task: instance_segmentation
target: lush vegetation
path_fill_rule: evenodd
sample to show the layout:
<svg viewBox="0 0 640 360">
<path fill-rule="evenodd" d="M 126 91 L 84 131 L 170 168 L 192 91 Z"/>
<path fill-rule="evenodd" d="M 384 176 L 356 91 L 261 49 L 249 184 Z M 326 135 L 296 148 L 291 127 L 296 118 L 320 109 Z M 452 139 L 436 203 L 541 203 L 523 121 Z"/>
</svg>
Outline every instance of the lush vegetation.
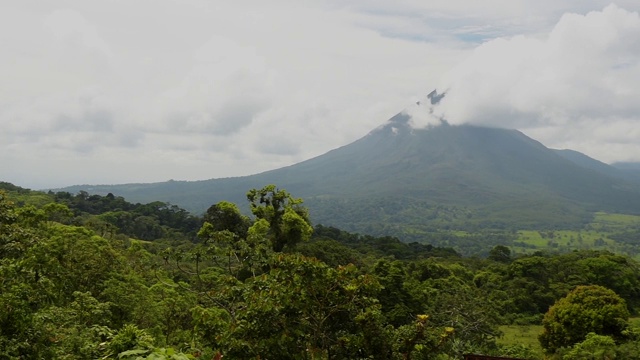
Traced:
<svg viewBox="0 0 640 360">
<path fill-rule="evenodd" d="M 587 339 L 587 335 L 592 333 L 611 337 L 618 340 L 624 337 L 623 333 L 628 327 L 629 312 L 624 300 L 613 291 L 602 286 L 592 285 L 590 286 L 578 286 L 565 297 L 556 302 L 545 315 L 543 322 L 544 331 L 540 336 L 540 341 L 544 348 L 553 352 L 562 347 L 568 347 Z"/>
<path fill-rule="evenodd" d="M 632 258 L 603 250 L 582 249 L 560 253 L 536 250 L 516 255 L 509 246 L 520 233 L 494 235 L 505 242 L 486 251 L 486 257 L 465 257 L 451 247 L 420 242 L 404 243 L 393 237 L 360 235 L 311 223 L 301 200 L 274 186 L 250 190 L 247 197 L 252 216 L 245 215 L 233 203 L 221 202 L 210 206 L 202 219 L 168 203 L 133 204 L 118 196 L 35 192 L 2 183 L 0 203 L 0 358 L 5 359 L 193 359 L 388 359 L 458 359 L 467 353 L 537 359 L 544 355 L 575 360 L 586 353 L 599 354 L 600 358 L 639 358 L 640 335 L 627 318 L 640 309 L 640 265 Z M 502 334 L 511 336 L 505 325 L 543 325 L 541 345 L 505 343 Z M 603 214 L 593 231 L 628 232 L 635 224 L 629 218 L 615 219 Z M 456 232 L 455 237 L 473 239 L 491 238 L 493 233 Z"/>
</svg>

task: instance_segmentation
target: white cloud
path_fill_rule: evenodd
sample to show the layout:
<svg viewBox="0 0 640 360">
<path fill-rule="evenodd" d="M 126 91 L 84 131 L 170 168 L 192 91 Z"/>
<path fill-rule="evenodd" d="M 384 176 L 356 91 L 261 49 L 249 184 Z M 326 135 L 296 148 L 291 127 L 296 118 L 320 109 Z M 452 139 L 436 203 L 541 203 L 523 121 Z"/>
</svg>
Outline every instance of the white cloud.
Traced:
<svg viewBox="0 0 640 360">
<path fill-rule="evenodd" d="M 199 179 L 250 174 L 304 160 L 359 138 L 438 85 L 451 88 L 441 109 L 455 121 L 481 121 L 499 126 L 511 115 L 524 119 L 509 125 L 522 127 L 529 135 L 540 135 L 547 145 L 572 144 L 575 138 L 554 135 L 559 124 L 588 123 L 596 132 L 601 114 L 609 115 L 610 133 L 582 134 L 584 141 L 575 143 L 581 150 L 596 143 L 604 153 L 589 153 L 600 159 L 628 159 L 632 144 L 609 145 L 613 139 L 631 139 L 627 124 L 635 119 L 638 75 L 637 29 L 633 13 L 614 7 L 587 15 L 566 16 L 553 28 L 562 13 L 571 10 L 581 13 L 605 7 L 604 1 L 492 1 L 489 5 L 466 1 L 314 1 L 230 2 L 197 0 L 25 1 L 0 3 L 0 46 L 7 55 L 0 58 L 0 166 L 4 179 L 24 186 L 41 187 L 88 183 L 150 182 L 171 179 Z M 433 114 L 417 109 L 415 125 L 433 122 Z M 640 5 L 624 0 L 619 5 L 635 12 Z M 442 75 L 468 56 L 447 78 Z M 625 132 L 616 138 L 613 128 Z"/>
<path fill-rule="evenodd" d="M 450 72 L 448 78 L 442 80 L 440 87 L 448 90 L 447 95 L 436 109 L 437 114 L 443 116 L 451 123 L 470 123 L 519 129 L 553 147 L 571 147 L 605 161 L 638 159 L 636 154 L 640 153 L 640 146 L 629 144 L 624 151 L 619 148 L 612 152 L 604 152 L 602 146 L 594 146 L 595 143 L 608 143 L 629 137 L 640 124 L 640 88 L 637 84 L 640 77 L 640 18 L 637 12 L 630 12 L 611 4 L 601 11 L 590 12 L 585 15 L 565 14 L 546 37 L 517 36 L 492 40 L 477 47 L 469 57 Z M 615 129 L 615 136 L 606 134 Z"/>
<path fill-rule="evenodd" d="M 166 120 L 168 129 L 183 133 L 204 132 L 219 135 L 229 135 L 235 133 L 242 128 L 250 125 L 256 115 L 270 105 L 270 95 L 274 90 L 271 85 L 273 75 L 266 66 L 264 58 L 257 54 L 254 48 L 242 46 L 230 39 L 215 35 L 195 51 L 190 70 L 176 87 L 167 90 L 160 96 L 161 102 L 155 105 L 155 118 Z"/>
</svg>

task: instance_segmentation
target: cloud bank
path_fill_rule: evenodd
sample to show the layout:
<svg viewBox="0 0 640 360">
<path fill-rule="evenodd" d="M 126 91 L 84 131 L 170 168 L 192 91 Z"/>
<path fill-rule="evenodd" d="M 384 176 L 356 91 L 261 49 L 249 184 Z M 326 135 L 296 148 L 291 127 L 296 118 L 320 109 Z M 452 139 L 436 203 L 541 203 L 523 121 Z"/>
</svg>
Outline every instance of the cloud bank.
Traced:
<svg viewBox="0 0 640 360">
<path fill-rule="evenodd" d="M 626 160 L 637 160 L 640 153 L 640 89 L 640 15 L 636 12 L 631 12 L 614 5 L 609 5 L 601 11 L 595 11 L 584 14 L 565 14 L 546 36 L 519 36 L 491 40 L 477 47 L 469 57 L 449 72 L 437 87 L 447 90 L 447 95 L 435 109 L 435 114 L 454 124 L 466 123 L 519 129 L 549 146 L 573 148 L 605 161 Z"/>
<path fill-rule="evenodd" d="M 605 1 L 493 1 L 488 5 L 465 1 L 322 1 L 302 3 L 289 0 L 232 2 L 148 0 L 97 2 L 74 0 L 44 2 L 27 0 L 0 4 L 0 45 L 7 56 L 0 57 L 0 166 L 3 180 L 38 189 L 84 183 L 152 182 L 173 179 L 194 180 L 251 174 L 299 162 L 355 140 L 434 89 L 449 91 L 436 108 L 410 107 L 416 126 L 423 126 L 443 116 L 451 123 L 470 123 L 517 128 L 549 146 L 575 148 L 603 161 L 640 160 L 638 144 L 638 58 L 638 3 L 628 0 L 607 7 Z"/>
</svg>

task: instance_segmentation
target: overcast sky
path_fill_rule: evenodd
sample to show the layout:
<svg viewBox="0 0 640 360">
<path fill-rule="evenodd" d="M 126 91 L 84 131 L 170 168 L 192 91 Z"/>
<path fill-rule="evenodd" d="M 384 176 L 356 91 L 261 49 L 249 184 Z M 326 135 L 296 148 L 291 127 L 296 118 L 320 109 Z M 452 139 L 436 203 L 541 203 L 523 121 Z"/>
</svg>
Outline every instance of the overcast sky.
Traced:
<svg viewBox="0 0 640 360">
<path fill-rule="evenodd" d="M 105 184 L 175 180 L 196 180 L 252 174 L 305 160 L 360 138 L 436 88 L 448 94 L 433 112 L 454 124 L 469 123 L 518 129 L 549 147 L 576 149 L 604 162 L 640 161 L 640 1 L 632 0 L 610 2 L 591 0 L 483 0 L 322 1 L 122 0 L 102 1 L 80 0 L 12 0 L 0 1 L 0 180 L 35 189 L 80 184 Z M 416 115 L 416 127 L 434 120 Z"/>
</svg>

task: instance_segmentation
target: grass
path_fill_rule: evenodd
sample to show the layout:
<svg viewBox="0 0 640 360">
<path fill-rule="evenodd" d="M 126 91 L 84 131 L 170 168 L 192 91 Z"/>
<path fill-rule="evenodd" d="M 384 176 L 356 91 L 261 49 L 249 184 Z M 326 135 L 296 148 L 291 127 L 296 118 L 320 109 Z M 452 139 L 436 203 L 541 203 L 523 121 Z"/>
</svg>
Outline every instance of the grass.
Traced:
<svg viewBox="0 0 640 360">
<path fill-rule="evenodd" d="M 543 327 L 540 325 L 504 325 L 499 327 L 499 329 L 503 334 L 503 336 L 497 339 L 497 343 L 503 345 L 523 345 L 540 354 L 544 353 L 542 348 L 538 340 L 538 335 L 542 333 Z M 629 319 L 630 326 L 634 328 L 640 328 L 640 317 L 634 317 Z"/>
<path fill-rule="evenodd" d="M 613 214 L 601 212 L 595 213 L 594 219 L 590 225 L 595 229 L 620 230 L 630 226 L 636 226 L 640 225 L 640 216 L 635 215 L 617 214 Z"/>
<path fill-rule="evenodd" d="M 497 344 L 508 345 L 524 345 L 537 352 L 542 354 L 543 350 L 538 340 L 538 336 L 542 331 L 542 325 L 502 325 L 499 329 L 504 335 L 497 340 Z"/>
<path fill-rule="evenodd" d="M 568 251 L 584 249 L 609 250 L 615 252 L 625 252 L 625 246 L 610 238 L 611 234 L 630 228 L 636 227 L 640 227 L 640 216 L 634 215 L 616 214 L 597 212 L 590 223 L 580 230 L 544 230 L 540 231 L 530 230 L 521 230 L 517 232 L 517 237 L 515 241 L 525 245 L 519 246 L 513 246 L 512 250 L 517 253 L 531 253 L 540 250 L 553 250 Z"/>
</svg>

